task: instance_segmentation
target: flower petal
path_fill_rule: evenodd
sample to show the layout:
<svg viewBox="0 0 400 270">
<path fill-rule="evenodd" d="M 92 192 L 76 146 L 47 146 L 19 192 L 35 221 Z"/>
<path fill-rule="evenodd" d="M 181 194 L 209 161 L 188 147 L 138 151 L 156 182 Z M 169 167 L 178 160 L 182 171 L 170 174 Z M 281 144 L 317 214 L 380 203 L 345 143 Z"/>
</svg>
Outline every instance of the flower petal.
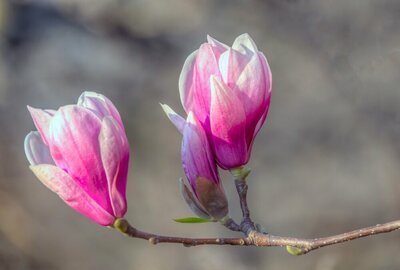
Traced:
<svg viewBox="0 0 400 270">
<path fill-rule="evenodd" d="M 78 212 L 99 224 L 105 226 L 113 225 L 115 218 L 105 210 L 92 198 L 88 194 L 82 187 L 65 172 L 56 166 L 45 164 L 30 166 L 30 168 L 40 181 L 51 190 L 59 195 L 61 199 L 65 201 L 67 204 Z"/>
<path fill-rule="evenodd" d="M 54 165 L 54 162 L 51 156 L 49 148 L 43 141 L 38 131 L 32 131 L 25 137 L 24 144 L 24 148 L 26 156 L 31 165 L 46 164 L 50 164 Z"/>
<path fill-rule="evenodd" d="M 221 77 L 218 65 L 218 56 L 217 49 L 208 43 L 206 43 L 201 45 L 194 59 L 188 60 L 186 61 L 182 72 L 180 81 L 182 81 L 181 85 L 182 85 L 186 88 L 181 90 L 181 98 L 186 112 L 193 111 L 196 115 L 199 121 L 203 124 L 208 121 L 209 115 L 211 97 L 210 90 L 210 75 Z M 182 93 L 184 93 L 183 100 L 182 97 Z M 189 69 L 187 65 L 191 66 Z M 192 57 L 192 55 L 188 57 Z"/>
<path fill-rule="evenodd" d="M 185 119 L 179 115 L 168 106 L 168 105 L 159 103 L 167 116 L 172 123 L 173 123 L 180 133 L 183 133 L 183 130 L 186 123 Z"/>
<path fill-rule="evenodd" d="M 223 80 L 228 87 L 233 89 L 236 88 L 237 81 L 241 74 L 248 64 L 251 58 L 241 54 L 233 49 L 229 49 L 222 54 L 219 60 L 219 67 Z"/>
<path fill-rule="evenodd" d="M 54 114 L 54 111 L 48 110 L 44 110 L 35 108 L 28 106 L 27 105 L 28 110 L 30 113 L 35 125 L 41 136 L 45 144 L 48 144 L 48 134 L 50 122 Z"/>
<path fill-rule="evenodd" d="M 114 119 L 118 121 L 123 129 L 123 125 L 122 120 L 118 111 L 115 107 L 113 103 L 106 97 L 103 95 L 99 94 L 95 92 L 86 91 L 81 94 L 81 95 L 78 100 L 77 105 L 80 106 L 90 109 L 98 113 L 101 118 L 108 116 L 112 116 Z"/>
<path fill-rule="evenodd" d="M 246 118 L 242 103 L 233 90 L 228 88 L 223 82 L 213 76 L 211 79 L 211 91 L 212 95 L 210 117 L 210 124 L 214 150 L 218 164 L 224 169 L 236 167 L 245 164 L 246 154 L 247 150 L 245 136 L 245 132 Z"/>
<path fill-rule="evenodd" d="M 127 210 L 126 193 L 127 176 L 129 163 L 129 145 L 125 133 L 121 128 L 116 120 L 115 120 L 110 116 L 108 116 L 103 119 L 99 136 L 99 140 L 101 157 L 107 180 L 110 199 L 113 211 L 115 217 L 123 217 Z"/>
<path fill-rule="evenodd" d="M 251 155 L 252 147 L 255 138 L 265 121 L 268 114 L 269 107 L 270 103 L 270 98 L 268 98 L 264 112 L 261 117 L 258 121 L 255 126 L 248 126 L 246 132 L 246 138 L 248 147 L 247 160 L 249 160 Z"/>
<path fill-rule="evenodd" d="M 236 38 L 232 46 L 233 49 L 243 54 L 254 54 L 258 52 L 257 46 L 248 33 L 244 33 Z"/>
<path fill-rule="evenodd" d="M 98 139 L 101 126 L 101 121 L 95 113 L 88 109 L 75 105 L 67 105 L 59 109 L 52 119 L 49 131 L 49 145 L 51 154 L 57 166 L 63 169 L 100 205 L 112 215 L 113 211 L 109 198 L 108 185 L 100 154 L 100 148 Z"/>
<path fill-rule="evenodd" d="M 245 103 L 245 107 L 247 119 L 246 130 L 248 145 L 251 146 L 255 137 L 262 126 L 266 118 L 269 109 L 271 97 L 272 89 L 272 75 L 266 58 L 262 53 L 258 53 L 259 58 L 261 65 L 261 72 L 263 79 L 264 83 L 264 87 L 260 86 L 257 90 L 255 83 L 248 86 L 249 91 L 247 92 L 248 102 Z"/>
<path fill-rule="evenodd" d="M 205 219 L 210 219 L 210 217 L 205 210 L 198 201 L 197 199 L 192 192 L 191 188 L 188 187 L 184 182 L 182 178 L 179 181 L 179 183 L 180 191 L 185 201 L 191 210 L 198 216 Z"/>
<path fill-rule="evenodd" d="M 194 84 L 195 74 L 194 75 L 196 58 L 198 53 L 198 49 L 188 56 L 184 63 L 182 70 L 179 77 L 179 89 L 181 102 L 186 112 L 190 110 L 190 108 L 192 105 L 193 93 L 192 89 Z"/>
<path fill-rule="evenodd" d="M 207 34 L 207 38 L 208 44 L 209 44 L 213 47 L 212 48 L 214 55 L 217 60 L 218 62 L 218 60 L 222 53 L 223 53 L 230 48 L 226 45 L 221 42 L 220 42 L 208 35 Z"/>
<path fill-rule="evenodd" d="M 262 65 L 265 81 L 267 92 L 267 96 L 270 95 L 271 95 L 272 89 L 272 75 L 270 67 L 267 59 L 265 55 L 261 52 L 259 52 L 258 55 L 260 61 Z"/>
<path fill-rule="evenodd" d="M 218 185 L 207 179 L 203 177 L 198 177 L 196 180 L 196 187 L 199 201 L 204 208 L 210 216 L 217 220 L 224 218 L 228 213 L 228 202 L 225 195 L 222 185 Z"/>
<path fill-rule="evenodd" d="M 230 47 L 225 44 L 215 39 L 209 35 L 207 35 L 207 42 L 213 46 L 213 47 L 217 47 L 222 51 L 226 51 L 224 50 L 230 49 L 228 48 Z"/>
<path fill-rule="evenodd" d="M 196 179 L 200 176 L 204 177 L 217 184 L 220 182 L 216 166 L 207 137 L 201 125 L 198 121 L 193 113 L 189 112 L 186 124 L 183 133 L 181 153 L 183 167 L 186 175 L 196 195 L 197 193 L 195 183 Z"/>
</svg>

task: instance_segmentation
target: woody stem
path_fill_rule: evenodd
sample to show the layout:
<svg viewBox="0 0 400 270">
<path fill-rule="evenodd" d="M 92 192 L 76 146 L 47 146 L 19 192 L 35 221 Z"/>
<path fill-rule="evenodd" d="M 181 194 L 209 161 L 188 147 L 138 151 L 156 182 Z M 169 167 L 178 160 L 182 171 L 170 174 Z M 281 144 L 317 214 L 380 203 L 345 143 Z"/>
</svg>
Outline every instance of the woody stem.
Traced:
<svg viewBox="0 0 400 270">
<path fill-rule="evenodd" d="M 320 238 L 307 239 L 288 237 L 275 236 L 270 234 L 263 234 L 253 230 L 249 234 L 248 236 L 240 238 L 192 238 L 168 236 L 163 236 L 138 230 L 132 226 L 124 219 L 117 219 L 114 225 L 115 228 L 129 237 L 144 239 L 153 244 L 164 243 L 173 243 L 182 244 L 187 247 L 202 245 L 221 245 L 248 246 L 271 247 L 273 246 L 278 247 L 290 246 L 295 248 L 295 252 L 290 252 L 291 254 L 298 255 L 302 255 L 316 249 L 358 239 L 364 237 L 371 236 L 377 234 L 392 232 L 400 229 L 400 220 L 359 229 L 341 234 Z"/>
</svg>

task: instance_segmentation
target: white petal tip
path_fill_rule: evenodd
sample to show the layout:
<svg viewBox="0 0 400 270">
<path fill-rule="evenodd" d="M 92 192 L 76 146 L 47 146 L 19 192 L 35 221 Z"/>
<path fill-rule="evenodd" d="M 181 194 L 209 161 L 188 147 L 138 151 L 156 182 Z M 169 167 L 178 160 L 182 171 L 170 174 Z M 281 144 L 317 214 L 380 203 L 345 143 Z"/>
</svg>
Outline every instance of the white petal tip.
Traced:
<svg viewBox="0 0 400 270">
<path fill-rule="evenodd" d="M 98 93 L 93 91 L 85 90 L 84 90 L 81 95 L 82 96 L 90 96 L 97 97 L 102 95 Z"/>
<path fill-rule="evenodd" d="M 192 124 L 196 124 L 196 118 L 193 112 L 191 111 L 190 111 L 187 117 L 187 118 L 186 122 Z"/>
<path fill-rule="evenodd" d="M 182 133 L 185 125 L 185 119 L 183 118 L 179 115 L 167 105 L 165 104 L 160 103 L 160 105 L 162 108 L 164 112 L 172 123 L 173 123 L 180 133 Z"/>
<path fill-rule="evenodd" d="M 85 99 L 88 98 L 97 98 L 104 99 L 102 95 L 92 91 L 90 91 L 84 90 L 80 96 L 79 96 L 77 104 L 80 105 L 84 104 Z"/>
<path fill-rule="evenodd" d="M 211 95 L 215 94 L 215 91 L 218 90 L 225 90 L 225 86 L 221 79 L 217 77 L 212 75 L 210 78 Z"/>
<path fill-rule="evenodd" d="M 169 105 L 165 104 L 159 103 L 164 112 L 167 116 L 169 118 L 171 118 L 171 116 L 176 115 L 177 115 Z"/>
<path fill-rule="evenodd" d="M 255 43 L 248 33 L 244 33 L 236 38 L 232 46 L 232 48 L 242 53 L 247 54 L 245 53 L 249 50 L 253 53 L 259 52 L 258 51 L 258 49 Z"/>
<path fill-rule="evenodd" d="M 215 44 L 217 40 L 212 37 L 211 36 L 207 34 L 207 42 L 210 44 L 215 45 Z"/>
<path fill-rule="evenodd" d="M 213 46 L 221 47 L 227 49 L 230 47 L 225 44 L 217 40 L 209 35 L 207 35 L 207 42 Z"/>
<path fill-rule="evenodd" d="M 29 105 L 27 105 L 27 108 L 28 110 L 31 114 L 39 110 L 40 110 L 42 109 L 35 108 Z"/>
<path fill-rule="evenodd" d="M 171 111 L 173 110 L 166 104 L 160 103 L 159 104 L 162 108 L 163 110 L 166 114 Z"/>
</svg>

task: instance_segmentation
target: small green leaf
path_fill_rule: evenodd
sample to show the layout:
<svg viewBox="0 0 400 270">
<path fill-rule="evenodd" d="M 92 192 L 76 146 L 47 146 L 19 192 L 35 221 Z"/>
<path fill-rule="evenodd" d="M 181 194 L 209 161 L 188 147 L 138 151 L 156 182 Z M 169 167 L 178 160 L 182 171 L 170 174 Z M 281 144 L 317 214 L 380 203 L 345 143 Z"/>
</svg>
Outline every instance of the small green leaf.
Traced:
<svg viewBox="0 0 400 270">
<path fill-rule="evenodd" d="M 175 222 L 182 223 L 202 223 L 211 222 L 210 220 L 197 217 L 185 217 L 187 218 L 174 219 Z"/>
</svg>

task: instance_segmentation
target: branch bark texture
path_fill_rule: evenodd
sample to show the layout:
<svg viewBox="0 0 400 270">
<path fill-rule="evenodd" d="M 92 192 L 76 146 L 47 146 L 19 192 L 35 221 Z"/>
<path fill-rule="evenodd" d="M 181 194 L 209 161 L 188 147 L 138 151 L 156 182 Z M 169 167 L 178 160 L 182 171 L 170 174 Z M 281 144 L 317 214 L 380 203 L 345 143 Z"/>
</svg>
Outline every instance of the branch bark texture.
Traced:
<svg viewBox="0 0 400 270">
<path fill-rule="evenodd" d="M 326 237 L 305 239 L 307 238 L 300 238 L 280 236 L 276 236 L 265 232 L 255 225 L 250 216 L 250 211 L 247 202 L 247 194 L 248 186 L 245 180 L 250 171 L 240 167 L 239 169 L 231 172 L 235 179 L 235 185 L 239 197 L 242 214 L 242 219 L 239 225 L 228 216 L 222 223 L 227 228 L 233 231 L 238 231 L 243 233 L 245 237 L 231 238 L 194 238 L 166 236 L 150 233 L 139 230 L 132 226 L 125 219 L 119 219 L 115 222 L 114 227 L 123 233 L 130 237 L 148 240 L 151 244 L 168 243 L 182 244 L 187 247 L 203 245 L 222 245 L 245 246 L 272 247 L 285 247 L 290 254 L 295 255 L 302 255 L 314 250 L 324 247 L 378 234 L 387 233 L 400 229 L 400 220 L 390 222 L 373 226 L 362 228 L 344 233 Z"/>
</svg>

